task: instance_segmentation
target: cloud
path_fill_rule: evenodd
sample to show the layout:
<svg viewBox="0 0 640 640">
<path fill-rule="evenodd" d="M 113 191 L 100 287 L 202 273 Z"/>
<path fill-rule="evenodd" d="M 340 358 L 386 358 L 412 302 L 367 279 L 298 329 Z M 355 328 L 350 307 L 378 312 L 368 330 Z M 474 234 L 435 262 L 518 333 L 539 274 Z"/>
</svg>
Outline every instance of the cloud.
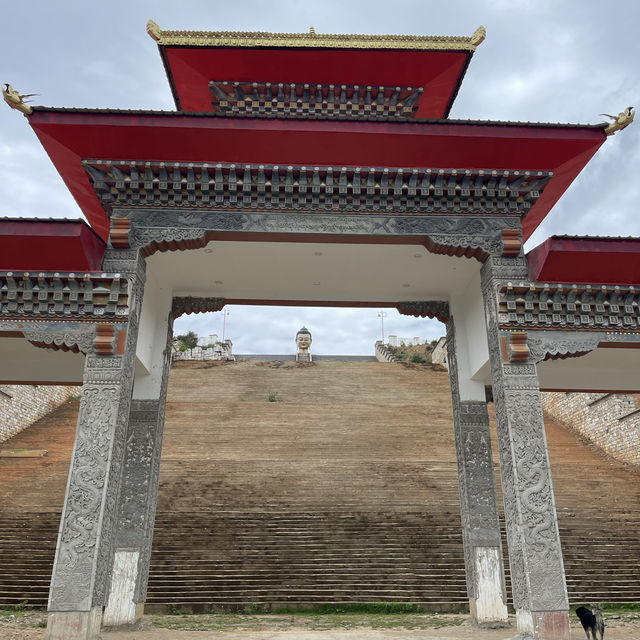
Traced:
<svg viewBox="0 0 640 640">
<path fill-rule="evenodd" d="M 474 55 L 452 112 L 452 117 L 535 121 L 602 122 L 601 112 L 617 113 L 628 105 L 639 105 L 640 67 L 637 63 L 637 26 L 640 22 L 640 5 L 628 2 L 617 20 L 600 1 L 565 2 L 554 0 L 491 0 L 481 3 L 468 0 L 396 0 L 392 6 L 379 0 L 326 0 L 321 3 L 305 3 L 294 0 L 244 0 L 241 11 L 232 3 L 213 3 L 209 0 L 185 0 L 181 3 L 113 0 L 107 4 L 70 0 L 63 3 L 37 0 L 27 3 L 9 3 L 3 7 L 3 33 L 0 50 L 6 80 L 23 92 L 38 92 L 37 103 L 59 106 L 173 109 L 173 102 L 157 47 L 144 31 L 148 17 L 167 29 L 306 31 L 312 23 L 318 32 L 470 35 L 481 23 L 487 27 L 487 38 Z M 539 243 L 550 234 L 640 235 L 640 219 L 637 215 L 640 187 L 635 174 L 640 160 L 640 137 L 637 124 L 609 139 L 549 215 L 528 246 Z M 312 330 L 317 353 L 370 353 L 381 332 L 377 309 L 247 308 L 229 307 L 228 330 L 236 351 L 292 353 L 295 333 L 304 323 Z M 0 110 L 0 215 L 80 217 L 79 209 L 22 116 L 2 106 Z M 434 338 L 444 333 L 440 323 L 404 317 L 389 309 L 384 330 L 402 337 Z M 221 314 L 182 317 L 175 325 L 180 332 L 192 328 L 201 334 L 222 331 Z"/>
</svg>

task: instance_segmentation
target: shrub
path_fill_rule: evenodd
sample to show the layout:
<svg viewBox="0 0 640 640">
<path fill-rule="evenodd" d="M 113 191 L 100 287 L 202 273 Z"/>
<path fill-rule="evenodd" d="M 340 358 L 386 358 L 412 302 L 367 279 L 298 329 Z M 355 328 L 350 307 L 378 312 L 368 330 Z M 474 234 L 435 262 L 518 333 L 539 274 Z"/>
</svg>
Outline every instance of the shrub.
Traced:
<svg viewBox="0 0 640 640">
<path fill-rule="evenodd" d="M 181 344 L 180 347 L 180 351 L 184 351 L 196 347 L 198 343 L 198 335 L 193 331 L 189 331 L 188 333 L 181 335 L 176 336 L 176 340 L 179 340 Z"/>
</svg>

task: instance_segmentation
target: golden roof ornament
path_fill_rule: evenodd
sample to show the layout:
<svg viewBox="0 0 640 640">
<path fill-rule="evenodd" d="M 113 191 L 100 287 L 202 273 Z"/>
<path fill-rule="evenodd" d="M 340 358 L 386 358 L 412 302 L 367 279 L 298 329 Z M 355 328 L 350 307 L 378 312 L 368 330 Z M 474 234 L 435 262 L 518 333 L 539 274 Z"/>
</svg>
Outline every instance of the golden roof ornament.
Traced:
<svg viewBox="0 0 640 640">
<path fill-rule="evenodd" d="M 318 34 L 312 26 L 307 33 L 274 33 L 264 32 L 163 30 L 152 20 L 148 20 L 146 28 L 148 33 L 160 46 L 221 47 L 272 47 L 307 48 L 384 49 L 426 50 L 453 51 L 467 51 L 474 52 L 476 48 L 486 37 L 486 29 L 481 26 L 470 36 L 427 36 L 403 35 Z"/>
<path fill-rule="evenodd" d="M 623 129 L 633 122 L 635 113 L 634 107 L 628 107 L 616 116 L 604 113 L 600 114 L 611 119 L 612 121 L 605 129 L 606 135 L 611 135 L 618 131 Z"/>
<path fill-rule="evenodd" d="M 146 25 L 146 30 L 150 37 L 157 41 L 160 39 L 162 33 L 160 27 L 156 22 L 149 18 Z"/>
<path fill-rule="evenodd" d="M 21 94 L 8 83 L 4 83 L 2 90 L 3 97 L 5 101 L 10 107 L 19 111 L 26 115 L 30 115 L 34 110 L 25 101 L 25 99 L 39 94 Z"/>
<path fill-rule="evenodd" d="M 485 27 L 481 25 L 475 30 L 470 39 L 471 43 L 476 47 L 484 41 L 486 37 L 486 31 Z"/>
</svg>

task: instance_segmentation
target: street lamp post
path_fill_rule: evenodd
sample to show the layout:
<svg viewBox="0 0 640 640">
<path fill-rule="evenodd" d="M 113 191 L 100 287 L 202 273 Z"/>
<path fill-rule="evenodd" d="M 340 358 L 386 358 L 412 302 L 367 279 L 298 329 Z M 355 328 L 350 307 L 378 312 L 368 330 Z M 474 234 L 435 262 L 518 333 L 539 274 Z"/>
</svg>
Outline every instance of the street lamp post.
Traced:
<svg viewBox="0 0 640 640">
<path fill-rule="evenodd" d="M 222 312 L 223 316 L 223 324 L 222 341 L 224 344 L 225 340 L 226 322 L 226 318 L 229 314 L 230 313 L 227 309 Z"/>
<path fill-rule="evenodd" d="M 387 313 L 382 311 L 381 311 L 377 314 L 381 320 L 382 340 L 383 345 L 384 343 L 384 317 L 386 317 Z"/>
</svg>

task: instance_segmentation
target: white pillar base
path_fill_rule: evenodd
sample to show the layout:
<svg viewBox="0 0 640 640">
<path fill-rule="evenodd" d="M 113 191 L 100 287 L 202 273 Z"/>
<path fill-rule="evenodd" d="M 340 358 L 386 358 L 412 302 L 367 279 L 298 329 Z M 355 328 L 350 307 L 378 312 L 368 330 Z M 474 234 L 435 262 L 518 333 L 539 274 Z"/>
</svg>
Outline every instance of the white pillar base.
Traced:
<svg viewBox="0 0 640 640">
<path fill-rule="evenodd" d="M 99 635 L 102 617 L 102 607 L 95 607 L 89 611 L 49 612 L 46 635 L 46 640 L 99 640 Z"/>
<path fill-rule="evenodd" d="M 507 607 L 504 601 L 502 582 L 502 564 L 499 555 L 499 549 L 495 547 L 475 547 L 474 552 L 477 599 L 470 599 L 470 612 L 477 624 L 483 625 L 500 623 L 504 624 L 508 623 L 508 614 Z"/>
<path fill-rule="evenodd" d="M 533 634 L 534 632 L 534 625 L 532 613 L 530 611 L 523 609 L 517 609 L 516 614 L 517 628 L 519 632 L 523 633 L 527 632 Z"/>
<path fill-rule="evenodd" d="M 104 613 L 102 622 L 104 626 L 118 626 L 135 624 L 139 617 L 138 612 L 140 608 L 134 601 L 135 588 L 138 571 L 139 550 L 121 550 L 115 552 L 109 597 Z"/>
</svg>

